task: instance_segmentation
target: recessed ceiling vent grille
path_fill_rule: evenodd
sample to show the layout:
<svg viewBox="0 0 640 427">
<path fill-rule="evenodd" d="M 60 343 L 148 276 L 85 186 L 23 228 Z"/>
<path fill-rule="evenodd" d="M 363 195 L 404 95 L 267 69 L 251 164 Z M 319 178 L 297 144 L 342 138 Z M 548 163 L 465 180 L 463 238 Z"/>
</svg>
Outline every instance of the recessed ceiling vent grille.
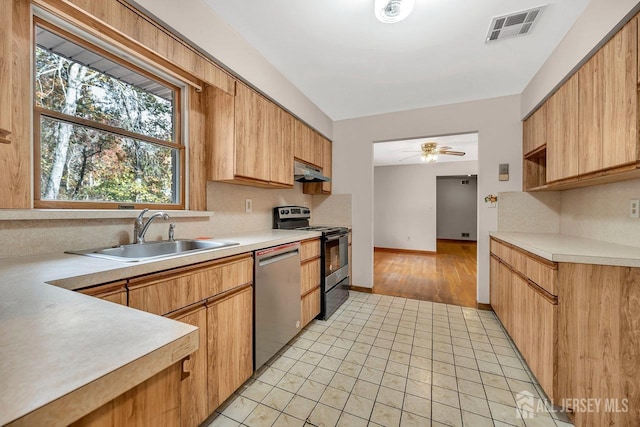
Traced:
<svg viewBox="0 0 640 427">
<path fill-rule="evenodd" d="M 486 39 L 486 43 L 493 42 L 507 38 L 525 35 L 531 32 L 534 25 L 539 19 L 546 5 L 497 17 L 492 19 Z"/>
</svg>

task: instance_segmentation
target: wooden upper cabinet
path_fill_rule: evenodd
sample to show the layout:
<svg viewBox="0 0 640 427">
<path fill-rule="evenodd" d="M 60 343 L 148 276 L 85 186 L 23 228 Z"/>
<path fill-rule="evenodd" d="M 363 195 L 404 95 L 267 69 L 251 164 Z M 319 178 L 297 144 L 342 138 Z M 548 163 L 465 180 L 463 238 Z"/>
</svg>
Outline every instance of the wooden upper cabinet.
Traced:
<svg viewBox="0 0 640 427">
<path fill-rule="evenodd" d="M 638 68 L 638 18 L 634 18 L 617 33 L 601 50 L 603 57 L 603 77 L 604 81 L 603 100 L 603 119 L 602 126 L 603 132 L 602 165 L 605 169 L 635 162 L 639 159 L 638 152 L 638 105 L 637 96 Z"/>
<path fill-rule="evenodd" d="M 523 155 L 526 155 L 546 144 L 546 102 L 528 118 L 523 124 Z"/>
<path fill-rule="evenodd" d="M 270 151 L 271 155 L 271 172 L 270 179 L 273 183 L 282 184 L 288 186 L 293 186 L 293 181 L 294 133 L 295 119 L 292 115 L 272 104 L 271 105 L 278 117 L 278 121 L 280 128 L 279 136 L 274 140 Z"/>
<path fill-rule="evenodd" d="M 578 170 L 580 174 L 594 172 L 602 169 L 603 132 L 602 127 L 604 110 L 603 95 L 604 86 L 603 71 L 603 51 L 599 50 L 578 72 L 579 88 L 579 132 L 580 146 Z"/>
<path fill-rule="evenodd" d="M 294 150 L 294 157 L 302 161 L 318 167 L 322 167 L 322 155 L 323 153 L 321 144 L 319 142 L 319 135 L 304 123 L 299 120 L 295 119 L 294 135 L 295 139 Z"/>
<path fill-rule="evenodd" d="M 321 167 L 323 175 L 332 178 L 332 143 L 327 139 L 319 135 L 317 137 L 317 145 L 322 148 L 322 162 Z M 303 192 L 306 194 L 331 194 L 332 188 L 332 181 L 325 181 L 327 182 L 311 183 L 304 183 L 303 188 Z"/>
<path fill-rule="evenodd" d="M 578 129 L 578 74 L 574 74 L 547 102 L 546 128 L 547 144 L 547 183 L 577 176 L 579 172 L 578 167 L 579 152 Z"/>
<path fill-rule="evenodd" d="M 2 1 L 0 5 L 0 27 L 3 33 L 0 39 L 0 136 L 0 143 L 9 143 L 12 125 L 12 120 L 11 113 L 13 109 L 12 100 L 11 82 L 12 45 L 12 11 L 13 1 Z"/>
<path fill-rule="evenodd" d="M 247 86 L 238 82 L 236 86 L 235 96 L 211 86 L 206 88 L 207 107 L 206 112 L 206 127 L 208 172 L 207 179 L 263 187 L 293 188 L 293 158 L 294 118 L 279 107 Z"/>
<path fill-rule="evenodd" d="M 270 102 L 242 83 L 236 84 L 235 108 L 235 174 L 241 178 L 252 178 L 268 182 L 270 181 L 270 150 L 269 143 L 274 140 L 274 132 L 277 127 L 274 123 L 276 116 L 269 106 Z"/>
</svg>

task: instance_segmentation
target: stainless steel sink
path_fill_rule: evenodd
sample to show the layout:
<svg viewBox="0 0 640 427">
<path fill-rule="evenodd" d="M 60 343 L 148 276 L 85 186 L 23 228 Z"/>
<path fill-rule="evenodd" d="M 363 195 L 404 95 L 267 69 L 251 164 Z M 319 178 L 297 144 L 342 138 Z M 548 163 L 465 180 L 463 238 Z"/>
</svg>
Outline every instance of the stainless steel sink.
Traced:
<svg viewBox="0 0 640 427">
<path fill-rule="evenodd" d="M 143 261 L 153 259 L 169 257 L 183 254 L 222 248 L 237 245 L 240 243 L 218 240 L 176 240 L 174 241 L 167 241 L 151 242 L 140 244 L 131 244 L 105 248 L 92 249 L 79 251 L 67 251 L 67 253 L 103 258 L 121 261 L 132 262 Z"/>
</svg>

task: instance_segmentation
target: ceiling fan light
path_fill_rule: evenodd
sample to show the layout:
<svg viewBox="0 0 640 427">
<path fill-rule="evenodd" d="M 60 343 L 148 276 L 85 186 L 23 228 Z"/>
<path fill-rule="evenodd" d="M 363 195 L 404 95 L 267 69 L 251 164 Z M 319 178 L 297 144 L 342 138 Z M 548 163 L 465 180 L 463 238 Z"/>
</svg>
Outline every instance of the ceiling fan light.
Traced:
<svg viewBox="0 0 640 427">
<path fill-rule="evenodd" d="M 376 18 L 381 22 L 386 23 L 395 23 L 405 19 L 412 11 L 416 0 L 375 0 L 375 6 L 374 4 Z"/>
<path fill-rule="evenodd" d="M 426 163 L 433 163 L 437 161 L 437 154 L 431 153 L 422 153 L 421 156 L 421 160 Z"/>
</svg>

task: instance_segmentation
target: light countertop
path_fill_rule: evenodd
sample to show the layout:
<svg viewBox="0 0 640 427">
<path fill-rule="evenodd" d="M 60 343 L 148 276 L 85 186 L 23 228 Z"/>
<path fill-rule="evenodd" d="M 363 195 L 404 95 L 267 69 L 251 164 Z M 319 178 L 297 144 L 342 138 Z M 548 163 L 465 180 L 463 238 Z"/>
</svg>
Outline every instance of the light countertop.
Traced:
<svg viewBox="0 0 640 427">
<path fill-rule="evenodd" d="M 0 260 L 0 426 L 15 421 L 15 425 L 64 425 L 88 413 L 180 360 L 198 348 L 198 335 L 195 327 L 81 294 L 70 290 L 197 263 L 320 236 L 317 232 L 278 230 L 264 231 L 215 237 L 219 239 L 237 241 L 240 245 L 146 262 L 123 262 L 62 253 Z"/>
<path fill-rule="evenodd" d="M 505 232 L 491 232 L 490 235 L 550 261 L 560 262 L 635 267 L 640 267 L 640 248 L 560 234 Z"/>
</svg>

